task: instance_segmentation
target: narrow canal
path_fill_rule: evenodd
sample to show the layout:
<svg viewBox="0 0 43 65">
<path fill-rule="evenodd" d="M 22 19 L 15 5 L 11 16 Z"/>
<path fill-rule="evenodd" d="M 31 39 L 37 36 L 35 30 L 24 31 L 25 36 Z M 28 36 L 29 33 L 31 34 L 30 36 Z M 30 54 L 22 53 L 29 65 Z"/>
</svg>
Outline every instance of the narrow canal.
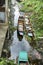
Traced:
<svg viewBox="0 0 43 65">
<path fill-rule="evenodd" d="M 10 58 L 12 59 L 16 59 L 20 51 L 24 51 L 29 52 L 31 48 L 31 47 L 27 41 L 26 41 L 24 37 L 22 41 L 20 41 L 18 40 L 17 33 L 17 29 L 13 34 L 12 38 L 13 38 L 12 42 L 10 46 L 11 56 Z M 14 27 L 16 27 L 18 23 L 18 19 L 20 15 L 19 8 L 17 4 L 14 6 L 15 11 L 14 12 L 15 17 L 14 15 Z M 13 3 L 13 2 L 12 1 L 12 3 Z"/>
</svg>

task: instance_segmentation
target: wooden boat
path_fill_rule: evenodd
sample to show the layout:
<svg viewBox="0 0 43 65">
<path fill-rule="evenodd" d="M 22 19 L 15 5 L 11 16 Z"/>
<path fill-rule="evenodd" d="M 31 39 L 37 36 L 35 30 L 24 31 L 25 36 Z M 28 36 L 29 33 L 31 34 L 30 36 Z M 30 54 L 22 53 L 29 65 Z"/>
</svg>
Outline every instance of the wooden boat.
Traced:
<svg viewBox="0 0 43 65">
<path fill-rule="evenodd" d="M 17 35 L 19 40 L 21 41 L 23 39 L 24 31 L 24 22 L 23 17 L 19 17 L 17 28 Z"/>
</svg>

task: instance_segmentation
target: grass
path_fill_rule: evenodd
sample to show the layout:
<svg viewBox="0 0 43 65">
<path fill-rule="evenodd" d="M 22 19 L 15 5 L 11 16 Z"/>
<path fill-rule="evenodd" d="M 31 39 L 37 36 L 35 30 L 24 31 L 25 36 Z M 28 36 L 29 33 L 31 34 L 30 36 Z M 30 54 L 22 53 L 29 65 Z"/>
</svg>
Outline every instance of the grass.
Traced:
<svg viewBox="0 0 43 65">
<path fill-rule="evenodd" d="M 35 32 L 36 38 L 41 37 L 43 37 L 43 30 L 39 30 L 39 31 L 36 30 Z"/>
<path fill-rule="evenodd" d="M 14 63 L 15 60 L 9 60 L 5 58 L 0 58 L 0 65 L 17 65 L 15 64 Z"/>
</svg>

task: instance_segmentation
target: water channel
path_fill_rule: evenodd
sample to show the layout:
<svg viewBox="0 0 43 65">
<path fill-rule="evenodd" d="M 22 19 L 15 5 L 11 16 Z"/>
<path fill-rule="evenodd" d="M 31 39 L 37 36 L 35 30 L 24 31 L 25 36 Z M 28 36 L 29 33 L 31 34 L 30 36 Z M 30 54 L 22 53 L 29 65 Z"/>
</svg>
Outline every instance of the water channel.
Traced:
<svg viewBox="0 0 43 65">
<path fill-rule="evenodd" d="M 13 37 L 13 39 L 10 46 L 11 56 L 9 59 L 16 59 L 18 57 L 19 53 L 19 52 L 24 51 L 26 51 L 28 54 L 31 53 L 35 59 L 36 55 L 35 57 L 36 53 L 38 54 L 38 53 L 35 49 L 33 50 L 34 49 L 30 46 L 29 42 L 24 38 L 26 37 L 23 37 L 22 41 L 19 41 L 17 35 L 17 29 L 13 34 L 12 39 Z M 14 18 L 14 27 L 16 27 L 18 22 L 18 19 L 20 14 L 18 5 L 16 4 L 14 8 L 15 9 L 14 14 L 15 15 Z M 40 58 L 40 54 L 39 57 L 37 58 Z"/>
</svg>

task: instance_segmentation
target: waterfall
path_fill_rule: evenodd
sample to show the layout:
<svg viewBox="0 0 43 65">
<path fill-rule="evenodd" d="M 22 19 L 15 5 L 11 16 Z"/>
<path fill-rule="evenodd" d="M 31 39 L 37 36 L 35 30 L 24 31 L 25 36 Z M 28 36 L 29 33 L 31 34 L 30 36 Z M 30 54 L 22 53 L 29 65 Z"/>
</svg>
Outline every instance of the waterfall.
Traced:
<svg viewBox="0 0 43 65">
<path fill-rule="evenodd" d="M 10 59 L 15 59 L 20 55 L 18 54 L 22 51 L 26 51 L 28 54 L 29 55 L 33 56 L 31 57 L 35 59 L 37 55 L 37 58 L 40 58 L 40 56 L 37 51 L 38 50 L 33 49 L 30 45 L 29 43 L 25 38 L 24 36 L 22 41 L 19 41 L 17 35 L 17 30 L 16 30 L 13 35 L 13 37 L 12 35 L 13 39 L 9 48 L 10 48 L 11 53 L 11 57 L 8 59 L 12 60 Z M 19 8 L 17 4 L 14 5 L 14 3 L 15 3 L 17 2 L 14 0 L 12 0 L 12 6 L 13 4 L 12 8 L 12 15 L 14 15 L 14 26 L 17 26 L 19 15 L 22 16 L 24 13 L 20 12 L 22 13 L 19 12 Z M 22 15 L 20 15 L 21 13 Z M 38 55 L 39 55 L 39 56 L 38 57 Z M 14 1 L 15 1 L 15 2 L 14 2 Z"/>
<path fill-rule="evenodd" d="M 17 0 L 11 0 L 12 5 L 14 5 L 16 1 Z"/>
<path fill-rule="evenodd" d="M 18 19 L 20 14 L 19 9 L 19 7 L 16 1 L 17 0 L 11 0 L 12 4 L 12 11 L 14 19 L 13 17 L 14 28 L 16 25 L 17 27 Z"/>
<path fill-rule="evenodd" d="M 14 16 L 15 14 L 14 19 L 14 26 L 17 26 L 18 20 L 20 13 L 19 14 L 19 9 L 18 5 L 15 5 L 15 9 Z"/>
</svg>

